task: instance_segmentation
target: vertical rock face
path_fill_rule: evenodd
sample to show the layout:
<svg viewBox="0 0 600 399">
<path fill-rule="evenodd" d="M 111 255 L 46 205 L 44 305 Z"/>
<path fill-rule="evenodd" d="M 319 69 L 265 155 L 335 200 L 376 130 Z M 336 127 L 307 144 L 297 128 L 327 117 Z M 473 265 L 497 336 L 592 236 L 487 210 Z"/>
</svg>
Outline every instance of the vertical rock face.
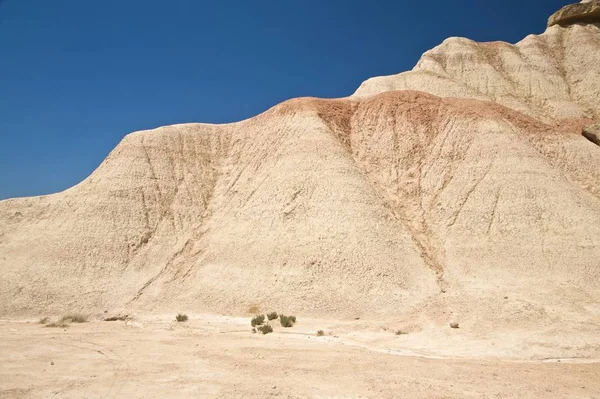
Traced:
<svg viewBox="0 0 600 399">
<path fill-rule="evenodd" d="M 447 325 L 449 315 L 460 316 L 461 324 L 485 334 L 502 325 L 551 332 L 555 326 L 578 335 L 598 327 L 600 260 L 600 148 L 581 135 L 581 128 L 600 116 L 600 28 L 590 25 L 554 26 L 540 36 L 529 36 L 515 46 L 504 43 L 478 43 L 454 37 L 424 55 L 412 72 L 367 80 L 351 98 L 335 100 L 293 99 L 249 120 L 227 125 L 175 125 L 127 135 L 88 179 L 60 194 L 0 201 L 0 312 L 3 316 L 126 308 L 138 311 L 171 311 L 175 309 L 239 313 L 254 305 L 329 316 L 395 317 L 426 325 Z M 504 297 L 518 298 L 509 304 Z"/>
</svg>

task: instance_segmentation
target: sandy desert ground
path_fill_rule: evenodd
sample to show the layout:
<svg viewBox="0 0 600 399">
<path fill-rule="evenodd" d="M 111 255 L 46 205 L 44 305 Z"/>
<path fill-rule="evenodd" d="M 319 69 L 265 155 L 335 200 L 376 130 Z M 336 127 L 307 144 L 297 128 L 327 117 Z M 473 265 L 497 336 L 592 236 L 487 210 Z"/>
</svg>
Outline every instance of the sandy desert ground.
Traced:
<svg viewBox="0 0 600 399">
<path fill-rule="evenodd" d="M 248 317 L 192 315 L 187 323 L 176 323 L 170 315 L 138 317 L 126 322 L 93 321 L 81 324 L 72 324 L 67 328 L 47 328 L 33 321 L 0 321 L 0 398 L 118 398 L 208 397 L 213 398 L 252 397 L 423 398 L 600 398 L 600 364 L 598 359 L 519 359 L 519 352 L 511 349 L 509 340 L 476 341 L 464 338 L 465 332 L 449 328 L 434 339 L 436 345 L 428 345 L 428 352 L 408 350 L 427 344 L 427 333 L 413 333 L 397 335 L 383 324 L 358 320 L 299 320 L 296 326 L 285 329 L 275 322 L 275 333 L 265 335 L 252 333 Z M 482 350 L 481 344 L 493 346 L 496 342 L 499 350 Z M 318 329 L 325 330 L 325 336 L 316 336 Z"/>
</svg>

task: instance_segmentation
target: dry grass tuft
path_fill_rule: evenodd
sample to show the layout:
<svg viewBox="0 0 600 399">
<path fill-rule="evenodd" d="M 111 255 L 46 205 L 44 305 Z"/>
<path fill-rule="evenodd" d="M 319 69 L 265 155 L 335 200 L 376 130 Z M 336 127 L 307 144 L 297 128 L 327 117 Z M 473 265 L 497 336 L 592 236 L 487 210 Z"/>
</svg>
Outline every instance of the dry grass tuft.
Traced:
<svg viewBox="0 0 600 399">
<path fill-rule="evenodd" d="M 281 325 L 284 327 L 291 327 L 295 324 L 296 320 L 296 317 L 294 316 L 288 316 L 281 314 L 279 318 L 280 320 Z"/>
<path fill-rule="evenodd" d="M 179 322 L 186 322 L 188 320 L 188 316 L 185 314 L 181 314 L 181 313 L 176 316 L 176 321 Z"/>
<path fill-rule="evenodd" d="M 104 319 L 104 321 L 125 321 L 129 320 L 129 316 L 127 315 L 119 315 L 115 316 L 112 316 Z"/>
<path fill-rule="evenodd" d="M 269 312 L 271 313 L 267 313 L 267 316 L 268 320 L 273 320 L 278 318 L 278 313 L 276 312 Z"/>
<path fill-rule="evenodd" d="M 85 315 L 77 313 L 73 313 L 75 314 L 71 314 L 63 316 L 60 320 L 60 322 L 75 323 L 84 323 L 88 321 L 88 317 Z"/>
<path fill-rule="evenodd" d="M 252 327 L 259 326 L 257 325 L 261 325 L 264 323 L 265 317 L 264 315 L 257 315 L 251 319 L 251 323 Z"/>
<path fill-rule="evenodd" d="M 270 324 L 266 324 L 257 328 L 258 331 L 262 332 L 263 335 L 273 332 L 273 329 L 271 325 Z"/>
<path fill-rule="evenodd" d="M 63 321 L 55 321 L 57 322 L 53 322 L 46 324 L 45 323 L 45 327 L 56 328 L 66 328 L 69 326 L 68 323 L 67 323 Z"/>
</svg>

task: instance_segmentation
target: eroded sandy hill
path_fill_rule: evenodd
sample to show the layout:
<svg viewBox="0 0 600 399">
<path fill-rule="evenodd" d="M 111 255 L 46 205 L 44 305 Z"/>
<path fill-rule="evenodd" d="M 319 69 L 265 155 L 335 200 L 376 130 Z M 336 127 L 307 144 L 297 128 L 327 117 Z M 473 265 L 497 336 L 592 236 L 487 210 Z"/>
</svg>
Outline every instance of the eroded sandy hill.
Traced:
<svg viewBox="0 0 600 399">
<path fill-rule="evenodd" d="M 351 98 L 335 100 L 306 98 L 287 101 L 252 119 L 228 125 L 186 124 L 128 134 L 89 178 L 60 194 L 0 201 L 0 315 L 13 315 L 128 309 L 153 312 L 179 310 L 243 313 L 251 306 L 327 316 L 403 318 L 420 326 L 445 325 L 452 318 L 483 334 L 502 328 L 535 330 L 547 335 L 591 332 L 600 327 L 600 148 L 581 135 L 581 127 L 600 117 L 600 28 L 596 23 L 553 27 L 514 46 L 503 43 L 477 44 L 466 39 L 450 39 L 424 55 L 413 72 L 366 81 Z"/>
<path fill-rule="evenodd" d="M 494 101 L 505 106 L 549 123 L 571 118 L 587 118 L 600 119 L 599 97 L 600 93 L 600 66 L 599 35 L 600 17 L 596 23 L 578 23 L 563 26 L 554 25 L 541 35 L 530 35 L 515 45 L 503 42 L 478 43 L 468 39 L 455 37 L 447 39 L 440 45 L 424 54 L 413 70 L 396 75 L 371 78 L 363 83 L 355 93 L 354 97 L 363 97 L 391 90 L 418 90 L 445 97 L 469 98 Z M 590 2 L 600 7 L 600 1 Z"/>
</svg>

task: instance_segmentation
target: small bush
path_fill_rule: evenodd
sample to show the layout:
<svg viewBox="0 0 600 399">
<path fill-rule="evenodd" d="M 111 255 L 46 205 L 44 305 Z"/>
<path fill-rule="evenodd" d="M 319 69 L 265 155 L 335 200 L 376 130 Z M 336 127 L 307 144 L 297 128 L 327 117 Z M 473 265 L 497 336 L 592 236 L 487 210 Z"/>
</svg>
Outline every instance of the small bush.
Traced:
<svg viewBox="0 0 600 399">
<path fill-rule="evenodd" d="M 128 315 L 119 315 L 115 316 L 112 316 L 104 319 L 104 321 L 126 321 L 130 318 L 129 317 Z"/>
<path fill-rule="evenodd" d="M 47 324 L 50 320 L 50 318 L 49 317 L 46 317 L 42 318 L 36 323 L 41 324 Z"/>
<path fill-rule="evenodd" d="M 186 322 L 188 320 L 188 316 L 184 314 L 178 314 L 176 317 L 176 321 L 179 322 Z"/>
<path fill-rule="evenodd" d="M 269 320 L 273 320 L 278 318 L 278 313 L 276 312 L 271 312 L 267 314 L 268 321 Z"/>
<path fill-rule="evenodd" d="M 69 314 L 71 315 L 66 315 L 61 318 L 60 322 L 77 323 L 84 323 L 88 321 L 86 315 L 80 314 Z"/>
<path fill-rule="evenodd" d="M 325 334 L 323 330 L 318 330 L 317 335 L 318 336 L 324 336 Z"/>
<path fill-rule="evenodd" d="M 408 334 L 408 333 L 401 330 L 396 330 L 395 333 L 395 335 L 403 335 Z"/>
<path fill-rule="evenodd" d="M 252 306 L 250 306 L 248 310 L 248 313 L 255 314 L 256 314 L 260 311 L 258 306 L 254 305 Z"/>
<path fill-rule="evenodd" d="M 296 320 L 296 317 L 294 316 L 286 316 L 282 314 L 279 317 L 281 325 L 284 327 L 292 327 L 294 324 Z"/>
<path fill-rule="evenodd" d="M 258 327 L 258 331 L 262 332 L 263 335 L 273 332 L 273 329 L 271 325 L 269 324 L 265 324 L 265 325 Z"/>
<path fill-rule="evenodd" d="M 66 322 L 62 321 L 55 321 L 57 322 L 53 322 L 46 324 L 45 323 L 45 327 L 56 328 L 64 328 L 68 327 L 68 324 Z"/>
<path fill-rule="evenodd" d="M 258 325 L 262 325 L 264 323 L 265 317 L 264 315 L 256 315 L 255 317 L 251 319 L 251 323 L 252 327 L 254 327 Z"/>
<path fill-rule="evenodd" d="M 257 331 L 257 329 L 253 327 L 252 329 L 252 333 L 256 333 Z"/>
</svg>

